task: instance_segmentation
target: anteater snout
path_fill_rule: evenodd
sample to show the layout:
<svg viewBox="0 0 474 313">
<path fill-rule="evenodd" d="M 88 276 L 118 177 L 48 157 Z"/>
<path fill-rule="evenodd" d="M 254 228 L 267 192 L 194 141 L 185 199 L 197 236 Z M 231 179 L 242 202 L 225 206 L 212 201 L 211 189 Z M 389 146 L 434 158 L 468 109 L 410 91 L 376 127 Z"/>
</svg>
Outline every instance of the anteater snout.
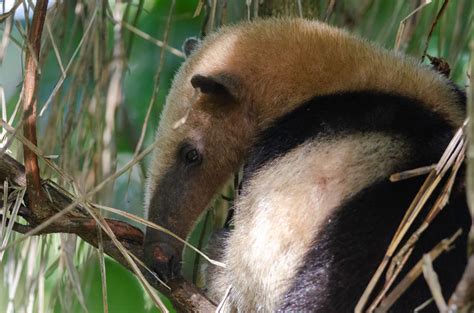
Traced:
<svg viewBox="0 0 474 313">
<path fill-rule="evenodd" d="M 170 244 L 166 242 L 155 242 L 153 243 L 148 243 L 145 247 L 145 261 L 148 268 L 156 273 L 160 279 L 166 282 L 167 281 L 174 278 L 179 275 L 180 271 L 181 263 L 181 251 L 176 248 Z"/>
</svg>

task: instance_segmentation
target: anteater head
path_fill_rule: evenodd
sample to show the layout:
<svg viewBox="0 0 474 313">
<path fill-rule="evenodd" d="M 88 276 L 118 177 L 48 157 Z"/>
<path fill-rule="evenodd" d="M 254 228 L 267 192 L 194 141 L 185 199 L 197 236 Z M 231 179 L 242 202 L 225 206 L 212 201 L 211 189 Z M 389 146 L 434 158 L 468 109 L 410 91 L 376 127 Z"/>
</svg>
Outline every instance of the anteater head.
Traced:
<svg viewBox="0 0 474 313">
<path fill-rule="evenodd" d="M 155 141 L 156 146 L 148 181 L 146 203 L 149 220 L 168 229 L 181 238 L 186 238 L 199 216 L 206 208 L 213 197 L 238 168 L 253 136 L 255 126 L 251 117 L 250 99 L 241 93 L 242 83 L 237 73 L 225 70 L 225 66 L 209 66 L 210 61 L 216 61 L 209 54 L 203 55 L 201 48 L 191 47 L 195 50 L 183 65 L 176 76 L 166 102 L 161 118 Z M 170 236 L 158 231 L 147 228 L 144 248 L 148 265 L 164 277 L 173 276 L 179 269 L 183 244 Z"/>
</svg>

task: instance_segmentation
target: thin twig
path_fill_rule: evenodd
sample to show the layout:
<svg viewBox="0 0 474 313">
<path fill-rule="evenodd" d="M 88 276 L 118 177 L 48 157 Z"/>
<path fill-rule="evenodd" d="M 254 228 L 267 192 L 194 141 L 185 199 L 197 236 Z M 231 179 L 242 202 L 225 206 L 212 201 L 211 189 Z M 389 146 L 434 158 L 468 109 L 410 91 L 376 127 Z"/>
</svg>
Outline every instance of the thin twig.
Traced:
<svg viewBox="0 0 474 313">
<path fill-rule="evenodd" d="M 124 21 L 119 22 L 119 21 L 114 20 L 113 18 L 109 16 L 110 19 L 115 23 L 121 23 L 121 25 L 138 36 L 154 44 L 159 47 L 164 49 L 177 56 L 181 58 L 185 58 L 185 56 L 183 52 L 175 48 L 170 46 L 164 41 L 162 41 L 153 37 L 132 25 Z"/>
<path fill-rule="evenodd" d="M 447 312 L 447 305 L 445 300 L 443 297 L 441 286 L 437 275 L 433 267 L 432 260 L 429 254 L 423 255 L 423 263 L 422 267 L 424 276 L 427 283 L 432 294 L 434 300 L 437 306 L 439 311 L 443 313 Z"/>
<path fill-rule="evenodd" d="M 169 311 L 150 284 L 146 279 L 133 259 L 130 252 L 123 245 L 118 239 L 115 234 L 112 230 L 109 225 L 102 216 L 98 215 L 91 206 L 87 205 L 85 206 L 89 213 L 100 227 L 109 237 L 112 241 L 117 249 L 118 249 L 142 284 L 147 293 L 153 301 L 162 312 L 168 313 Z"/>
<path fill-rule="evenodd" d="M 455 162 L 450 176 L 444 187 L 427 216 L 421 225 L 411 236 L 406 243 L 393 258 L 387 271 L 387 281 L 382 290 L 378 295 L 367 311 L 372 312 L 383 298 L 388 291 L 395 279 L 401 271 L 407 261 L 409 256 L 413 250 L 416 243 L 421 235 L 428 227 L 432 221 L 446 204 L 451 190 L 454 184 L 455 178 L 458 171 L 464 158 L 465 146 L 466 148 L 465 142 L 460 138 L 459 144 L 449 158 L 441 158 L 446 161 L 443 170 L 437 178 L 441 179 L 448 168 L 452 166 L 455 158 L 456 162 Z M 423 187 L 419 190 L 423 190 L 424 194 L 420 197 L 420 201 L 418 205 L 419 209 L 414 208 L 409 218 L 407 214 L 401 224 L 402 225 L 411 225 L 428 198 L 433 189 L 437 184 L 436 178 L 434 181 L 427 185 L 428 189 L 425 191 Z M 400 236 L 400 239 L 404 237 L 405 232 L 401 232 L 398 236 Z M 411 211 L 410 208 L 407 213 Z M 393 237 L 396 238 L 397 234 Z"/>
<path fill-rule="evenodd" d="M 330 0 L 330 1 L 326 10 L 325 16 L 324 17 L 324 21 L 327 22 L 332 13 L 333 13 L 336 1 L 337 0 Z M 301 13 L 300 17 L 303 17 Z"/>
<path fill-rule="evenodd" d="M 88 25 L 82 37 L 69 61 L 64 70 L 64 73 L 67 73 L 73 62 L 79 52 L 87 37 L 91 29 L 94 24 L 97 12 L 97 7 L 93 12 Z M 42 116 L 45 111 L 48 107 L 52 100 L 55 96 L 64 82 L 66 77 L 63 73 L 61 76 L 47 100 L 41 109 L 39 115 Z"/>
<path fill-rule="evenodd" d="M 472 312 L 474 305 L 474 228 L 471 228 L 469 235 L 470 241 L 469 239 L 468 249 L 470 254 L 467 265 L 465 269 L 462 277 L 456 288 L 455 292 L 451 296 L 449 302 L 449 308 L 454 312 Z M 468 129 L 468 138 L 470 138 L 467 150 L 467 160 L 466 181 L 467 189 L 466 193 L 467 197 L 467 202 L 469 207 L 472 220 L 474 221 L 474 139 L 474 127 L 473 123 L 469 122 L 467 129 Z M 467 89 L 467 106 L 468 116 L 471 122 L 474 117 L 474 40 L 471 38 L 470 47 L 470 60 L 468 73 L 469 85 Z"/>
<path fill-rule="evenodd" d="M 356 305 L 355 312 L 362 313 L 376 285 L 392 258 L 401 241 L 404 237 L 415 219 L 418 215 L 430 196 L 445 174 L 454 163 L 461 152 L 464 145 L 464 138 L 463 133 L 467 120 L 466 120 L 453 137 L 445 151 L 441 157 L 435 169 L 430 172 L 419 191 L 410 205 L 397 230 L 390 244 L 384 257 L 370 281 L 361 297 Z M 369 311 L 374 309 L 382 298 L 384 293 L 389 289 L 385 287 L 369 307 Z"/>
<path fill-rule="evenodd" d="M 397 32 L 395 44 L 395 50 L 399 50 L 404 32 L 406 23 L 410 18 L 417 15 L 419 11 L 429 4 L 432 3 L 432 0 L 424 0 L 421 4 L 401 21 Z"/>
<path fill-rule="evenodd" d="M 54 40 L 54 36 L 53 36 L 50 24 L 48 19 L 47 17 L 45 23 L 49 38 L 50 38 L 51 44 L 53 47 L 54 52 L 63 76 L 64 77 L 66 76 L 66 72 L 64 68 L 63 63 L 61 59 L 60 53 L 58 48 Z"/>
<path fill-rule="evenodd" d="M 7 12 L 0 14 L 0 23 L 1 23 L 5 20 L 13 15 L 20 4 L 21 5 L 24 1 L 22 0 L 16 0 L 11 10 Z"/>
<path fill-rule="evenodd" d="M 58 233 L 73 233 L 78 235 L 91 245 L 98 247 L 96 230 L 97 224 L 92 217 L 83 214 L 78 204 L 74 205 L 74 201 L 69 195 L 58 189 L 49 182 L 43 182 L 45 189 L 50 190 L 52 201 L 45 202 L 45 207 L 52 212 L 60 212 L 61 216 L 53 216 L 53 221 L 49 221 L 41 226 L 32 228 L 15 225 L 19 226 L 19 231 L 27 234 L 2 249 L 2 251 L 26 239 L 30 235 L 35 234 Z M 211 312 L 215 310 L 215 306 L 203 296 L 197 288 L 179 276 L 167 283 L 171 289 L 158 284 L 155 276 L 150 275 L 150 282 L 170 299 L 178 311 L 188 311 Z M 130 256 L 139 266 L 143 266 L 143 233 L 138 229 L 123 222 L 108 220 L 106 222 L 117 238 L 122 244 L 122 248 L 128 249 Z M 25 187 L 26 183 L 24 177 L 24 168 L 16 161 L 4 153 L 0 158 L 0 181 L 7 179 L 16 185 L 9 188 Z M 105 239 L 103 251 L 130 270 L 131 266 L 111 240 Z M 26 213 L 30 208 L 20 208 Z M 83 216 L 76 219 L 72 216 Z M 66 214 L 74 211 L 74 215 Z M 152 227 L 154 225 L 146 225 Z"/>
<path fill-rule="evenodd" d="M 148 227 L 162 232 L 176 239 L 198 254 L 211 264 L 224 268 L 225 268 L 225 264 L 221 262 L 214 260 L 210 258 L 205 254 L 201 251 L 185 240 L 181 238 L 167 229 L 154 223 L 130 213 L 113 208 L 96 204 L 94 206 L 98 208 L 127 218 L 131 220 L 142 224 Z"/>
<path fill-rule="evenodd" d="M 102 153 L 101 157 L 102 171 L 102 177 L 109 177 L 116 169 L 116 165 L 114 161 L 116 157 L 115 128 L 115 120 L 116 112 L 123 100 L 123 75 L 125 68 L 125 55 L 123 39 L 122 27 L 120 23 L 114 25 L 113 31 L 114 35 L 113 60 L 110 66 L 110 79 L 107 92 L 105 111 L 105 125 L 102 137 Z M 121 21 L 123 17 L 123 5 L 120 1 L 115 4 L 113 13 L 116 20 Z M 113 193 L 113 188 L 115 181 L 111 181 L 106 187 L 105 195 L 109 197 L 105 202 L 110 202 L 110 198 Z"/>
<path fill-rule="evenodd" d="M 104 249 L 102 232 L 101 228 L 97 225 L 98 243 L 98 250 L 99 263 L 101 278 L 103 310 L 104 313 L 108 313 L 108 309 L 107 290 L 107 284 L 106 273 L 105 260 Z"/>
<path fill-rule="evenodd" d="M 408 288 L 417 278 L 421 275 L 422 271 L 423 260 L 421 258 L 417 263 L 406 275 L 387 297 L 383 300 L 380 306 L 376 311 L 376 313 L 382 313 L 387 312 L 390 308 L 396 301 Z M 437 245 L 428 253 L 431 259 L 434 260 L 445 251 L 448 251 L 451 247 L 452 243 L 461 235 L 462 232 L 460 228 L 455 234 L 449 238 L 442 241 Z"/>
<path fill-rule="evenodd" d="M 220 313 L 224 312 L 224 310 L 228 302 L 229 297 L 232 287 L 232 285 L 229 285 L 227 289 L 216 310 L 216 313 Z"/>
<path fill-rule="evenodd" d="M 422 56 L 421 60 L 423 63 L 425 56 L 426 56 L 430 40 L 433 34 L 435 28 L 437 24 L 445 10 L 449 1 L 450 0 L 444 0 L 442 6 L 438 12 L 431 26 L 428 36 L 426 40 L 425 45 Z"/>
<path fill-rule="evenodd" d="M 161 78 L 161 74 L 164 67 L 165 61 L 165 49 L 162 48 L 160 52 L 159 62 L 158 67 L 155 73 L 154 78 L 154 82 L 152 92 L 140 134 L 140 136 L 133 155 L 133 158 L 137 157 L 142 147 L 144 141 L 149 120 L 153 106 L 159 93 L 159 87 Z M 165 48 L 168 44 L 169 32 L 171 27 L 172 15 L 174 11 L 175 7 L 175 1 L 172 1 L 169 9 L 168 16 L 165 27 L 164 31 L 163 40 L 163 45 Z M 132 171 L 130 171 L 128 176 L 127 185 L 127 190 L 130 183 Z"/>
<path fill-rule="evenodd" d="M 389 179 L 392 182 L 396 182 L 404 180 L 411 178 L 420 176 L 428 174 L 436 167 L 436 164 L 432 165 L 431 165 L 418 168 L 401 172 L 397 173 L 391 175 Z"/>
<path fill-rule="evenodd" d="M 9 41 L 11 37 L 11 33 L 13 24 L 13 17 L 11 16 L 6 19 L 6 20 L 2 38 L 0 45 L 0 64 L 2 64 L 5 56 L 6 49 L 8 46 Z"/>
</svg>

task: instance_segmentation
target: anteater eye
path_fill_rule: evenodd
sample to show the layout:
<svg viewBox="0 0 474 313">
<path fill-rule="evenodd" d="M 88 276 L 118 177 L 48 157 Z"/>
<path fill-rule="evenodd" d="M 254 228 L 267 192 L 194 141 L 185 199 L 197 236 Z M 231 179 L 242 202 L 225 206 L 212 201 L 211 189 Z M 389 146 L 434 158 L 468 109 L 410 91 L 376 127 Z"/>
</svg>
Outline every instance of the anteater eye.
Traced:
<svg viewBox="0 0 474 313">
<path fill-rule="evenodd" d="M 188 151 L 187 151 L 185 155 L 185 159 L 187 163 L 192 164 L 193 164 L 197 163 L 201 161 L 201 157 L 199 153 L 196 149 L 192 149 Z"/>
</svg>

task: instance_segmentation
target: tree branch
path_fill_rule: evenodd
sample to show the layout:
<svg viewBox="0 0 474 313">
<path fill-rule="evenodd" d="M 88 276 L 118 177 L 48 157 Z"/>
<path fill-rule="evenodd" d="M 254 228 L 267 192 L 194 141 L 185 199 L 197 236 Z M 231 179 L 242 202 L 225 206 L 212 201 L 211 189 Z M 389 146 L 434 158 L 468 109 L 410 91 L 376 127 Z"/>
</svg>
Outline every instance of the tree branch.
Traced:
<svg viewBox="0 0 474 313">
<path fill-rule="evenodd" d="M 462 278 L 457 287 L 454 293 L 451 297 L 449 301 L 449 305 L 450 309 L 454 311 L 465 312 L 472 312 L 473 306 L 472 300 L 474 299 L 474 289 L 472 288 L 474 285 L 474 256 L 471 255 L 468 260 L 468 263 Z"/>
<path fill-rule="evenodd" d="M 175 278 L 167 283 L 171 290 L 163 286 L 151 275 L 146 275 L 149 282 L 172 301 L 173 305 L 181 312 L 214 312 L 216 307 L 192 284 L 180 277 Z M 94 219 L 86 213 L 85 208 L 78 204 L 74 208 L 40 231 L 36 234 L 65 233 L 76 234 L 94 247 L 98 247 L 98 236 Z M 143 261 L 143 232 L 139 229 L 124 222 L 106 218 L 107 223 L 125 248 L 137 258 Z M 48 195 L 41 204 L 41 210 L 49 216 L 57 214 L 75 202 L 66 192 L 57 187 L 54 183 L 47 181 L 41 181 L 41 192 Z M 0 156 L 0 181 L 8 180 L 11 187 L 26 187 L 25 169 L 22 165 L 8 155 L 4 154 Z M 103 232 L 103 245 L 105 253 L 130 270 L 130 266 L 108 236 Z M 31 225 L 17 225 L 13 230 L 23 233 L 30 231 L 35 224 L 31 207 L 28 205 L 21 209 L 21 214 Z"/>
<path fill-rule="evenodd" d="M 47 11 L 48 0 L 38 0 L 36 4 L 34 11 L 32 23 L 28 35 L 25 63 L 25 74 L 23 86 L 23 133 L 26 138 L 35 145 L 37 145 L 36 128 L 36 113 L 38 80 L 38 62 L 40 54 L 42 33 Z M 29 194 L 28 203 L 36 220 L 31 222 L 37 224 L 46 217 L 41 210 L 41 202 L 44 200 L 41 192 L 41 182 L 37 157 L 34 152 L 24 145 L 24 157 L 26 172 L 27 187 Z"/>
</svg>

